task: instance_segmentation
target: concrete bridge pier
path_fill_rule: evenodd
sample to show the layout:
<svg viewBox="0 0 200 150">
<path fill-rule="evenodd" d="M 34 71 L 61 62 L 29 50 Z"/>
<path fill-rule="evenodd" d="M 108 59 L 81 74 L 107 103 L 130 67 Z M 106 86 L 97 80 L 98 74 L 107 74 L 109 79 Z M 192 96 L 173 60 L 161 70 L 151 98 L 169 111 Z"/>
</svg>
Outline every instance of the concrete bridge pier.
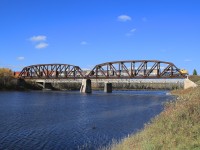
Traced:
<svg viewBox="0 0 200 150">
<path fill-rule="evenodd" d="M 91 93 L 92 91 L 91 84 L 91 80 L 89 79 L 84 79 L 83 78 L 82 83 L 80 90 L 81 93 Z"/>
<path fill-rule="evenodd" d="M 112 83 L 105 83 L 104 86 L 104 92 L 111 93 L 112 93 Z"/>
</svg>

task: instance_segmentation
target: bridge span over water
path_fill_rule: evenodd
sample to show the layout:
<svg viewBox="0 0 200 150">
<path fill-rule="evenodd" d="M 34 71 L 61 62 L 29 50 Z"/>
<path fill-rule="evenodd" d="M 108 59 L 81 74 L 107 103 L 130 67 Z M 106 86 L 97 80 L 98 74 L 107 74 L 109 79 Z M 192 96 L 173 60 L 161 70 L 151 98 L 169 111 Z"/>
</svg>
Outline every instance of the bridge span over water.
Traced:
<svg viewBox="0 0 200 150">
<path fill-rule="evenodd" d="M 112 90 L 112 85 L 114 88 L 125 87 L 128 89 L 135 88 L 156 88 L 153 86 L 164 88 L 166 88 L 167 83 L 171 88 L 168 89 L 172 89 L 181 87 L 185 87 L 186 74 L 182 73 L 180 69 L 170 62 L 161 61 L 155 60 L 127 60 L 123 61 L 119 61 L 109 62 L 98 64 L 91 70 L 82 70 L 79 66 L 67 64 L 40 64 L 28 66 L 23 68 L 19 75 L 19 78 L 39 84 L 43 88 L 61 83 L 72 84 L 77 84 L 77 85 L 81 92 L 91 92 L 91 87 L 100 87 L 104 86 L 104 90 L 108 92 Z"/>
<path fill-rule="evenodd" d="M 186 78 L 186 75 L 181 72 L 173 63 L 155 60 L 127 60 L 125 61 L 120 61 L 108 62 L 96 65 L 92 70 L 83 70 L 78 66 L 66 64 L 41 64 L 28 66 L 23 68 L 19 75 L 19 78 L 28 79 L 136 79 L 141 78 L 139 79 L 149 78 L 153 79 L 164 78 Z"/>
</svg>

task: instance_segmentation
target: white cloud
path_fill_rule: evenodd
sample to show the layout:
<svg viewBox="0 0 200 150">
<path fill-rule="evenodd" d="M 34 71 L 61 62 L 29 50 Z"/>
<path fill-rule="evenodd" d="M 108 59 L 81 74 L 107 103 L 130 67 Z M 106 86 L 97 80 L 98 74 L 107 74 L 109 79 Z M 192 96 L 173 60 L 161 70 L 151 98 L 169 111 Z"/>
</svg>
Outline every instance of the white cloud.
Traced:
<svg viewBox="0 0 200 150">
<path fill-rule="evenodd" d="M 147 18 L 145 17 L 143 17 L 142 20 L 143 22 L 147 22 Z"/>
<path fill-rule="evenodd" d="M 29 41 L 34 42 L 33 44 L 34 44 L 36 49 L 41 49 L 46 48 L 49 44 L 45 41 L 47 40 L 47 36 L 43 35 L 36 35 L 38 36 L 33 36 L 29 38 Z"/>
<path fill-rule="evenodd" d="M 136 31 L 136 28 L 133 29 L 129 31 L 132 33 Z"/>
<path fill-rule="evenodd" d="M 126 36 L 132 36 L 132 34 L 130 33 L 126 33 Z"/>
<path fill-rule="evenodd" d="M 187 59 L 183 60 L 186 62 L 191 62 L 193 60 Z"/>
<path fill-rule="evenodd" d="M 119 16 L 118 17 L 118 21 L 124 22 L 129 21 L 133 20 L 132 19 L 130 16 L 126 15 L 121 15 Z"/>
<path fill-rule="evenodd" d="M 80 41 L 82 42 L 79 44 L 84 45 L 88 45 L 88 42 L 84 41 Z"/>
<path fill-rule="evenodd" d="M 34 47 L 37 49 L 42 49 L 47 47 L 49 45 L 47 43 L 43 42 L 38 44 Z"/>
<path fill-rule="evenodd" d="M 33 36 L 28 40 L 35 42 L 46 41 L 47 37 L 43 35 L 39 35 L 37 36 Z"/>
<path fill-rule="evenodd" d="M 24 60 L 26 58 L 22 56 L 20 56 L 16 58 L 18 59 L 16 60 Z"/>
<path fill-rule="evenodd" d="M 136 28 L 131 29 L 127 34 L 126 32 L 126 36 L 131 36 L 136 32 Z"/>
</svg>

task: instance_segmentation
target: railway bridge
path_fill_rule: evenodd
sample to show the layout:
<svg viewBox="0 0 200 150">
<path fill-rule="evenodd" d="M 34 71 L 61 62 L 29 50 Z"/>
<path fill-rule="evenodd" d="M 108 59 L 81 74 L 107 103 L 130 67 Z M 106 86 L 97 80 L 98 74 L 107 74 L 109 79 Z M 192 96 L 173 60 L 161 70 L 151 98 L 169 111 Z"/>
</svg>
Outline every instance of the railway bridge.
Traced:
<svg viewBox="0 0 200 150">
<path fill-rule="evenodd" d="M 105 91 L 112 91 L 112 82 L 117 82 L 117 83 L 126 81 L 130 82 L 136 80 L 140 82 L 142 80 L 148 80 L 151 82 L 157 79 L 161 80 L 162 79 L 173 79 L 177 82 L 184 81 L 186 74 L 182 73 L 180 69 L 176 67 L 173 63 L 169 62 L 162 61 L 156 60 L 127 60 L 123 61 L 119 61 L 109 62 L 98 64 L 91 70 L 82 70 L 79 66 L 67 64 L 40 64 L 28 66 L 23 68 L 18 77 L 25 80 L 25 81 L 29 81 L 36 82 L 44 88 L 52 83 L 59 82 L 82 82 L 81 86 L 80 91 L 85 92 L 91 92 L 91 81 L 100 81 L 105 82 Z"/>
</svg>

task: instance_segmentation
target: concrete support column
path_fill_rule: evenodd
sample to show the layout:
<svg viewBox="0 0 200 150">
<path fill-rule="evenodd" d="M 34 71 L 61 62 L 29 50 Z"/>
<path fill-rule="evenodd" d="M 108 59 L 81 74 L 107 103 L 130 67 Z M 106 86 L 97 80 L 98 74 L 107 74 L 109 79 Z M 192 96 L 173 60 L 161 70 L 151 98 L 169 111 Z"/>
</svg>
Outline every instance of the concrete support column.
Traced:
<svg viewBox="0 0 200 150">
<path fill-rule="evenodd" d="M 46 87 L 46 83 L 44 81 L 43 83 L 43 89 L 47 88 Z"/>
<path fill-rule="evenodd" d="M 81 87 L 80 92 L 83 93 L 91 93 L 92 91 L 91 84 L 91 80 L 89 79 L 84 79 L 83 78 Z"/>
<path fill-rule="evenodd" d="M 112 83 L 105 83 L 104 86 L 104 92 L 111 93 L 112 93 Z"/>
</svg>

